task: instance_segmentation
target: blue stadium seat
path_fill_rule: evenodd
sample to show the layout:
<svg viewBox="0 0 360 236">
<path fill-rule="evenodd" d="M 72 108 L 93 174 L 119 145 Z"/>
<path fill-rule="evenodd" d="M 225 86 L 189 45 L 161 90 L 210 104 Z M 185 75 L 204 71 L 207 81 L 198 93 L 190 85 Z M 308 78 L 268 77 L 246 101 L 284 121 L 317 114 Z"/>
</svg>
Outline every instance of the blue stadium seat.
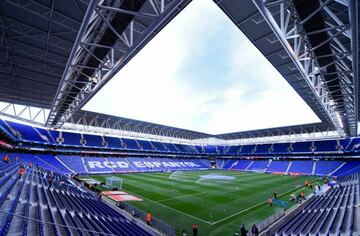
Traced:
<svg viewBox="0 0 360 236">
<path fill-rule="evenodd" d="M 324 141 L 315 141 L 315 148 L 316 146 L 315 152 L 336 152 L 338 151 L 337 144 L 337 140 L 326 140 Z"/>
<path fill-rule="evenodd" d="M 277 228 L 275 235 L 353 235 L 360 231 L 360 223 L 358 218 L 360 211 L 359 205 L 360 203 L 359 185 L 358 181 L 353 181 L 351 178 L 343 182 L 344 187 L 337 187 L 326 192 L 325 194 L 313 196 L 292 213 L 285 217 L 279 224 L 275 226 Z"/>
<path fill-rule="evenodd" d="M 64 132 L 62 132 L 62 136 L 63 140 L 62 144 L 65 145 L 71 145 L 78 146 L 82 146 L 81 141 L 80 143 L 81 137 L 82 136 L 78 133 Z"/>
<path fill-rule="evenodd" d="M 339 140 L 340 144 L 341 148 L 340 146 L 341 151 L 345 151 L 343 152 L 347 151 L 348 147 L 350 143 L 351 139 L 341 139 Z"/>
<path fill-rule="evenodd" d="M 121 140 L 125 143 L 126 147 L 126 149 L 134 150 L 138 150 L 142 149 L 138 146 L 138 144 L 135 140 L 131 139 L 121 138 Z"/>
<path fill-rule="evenodd" d="M 180 152 L 179 151 L 173 144 L 169 143 L 163 143 L 166 148 L 171 152 L 176 153 Z"/>
<path fill-rule="evenodd" d="M 332 174 L 335 176 L 345 176 L 357 173 L 360 173 L 360 161 L 355 160 L 351 160 L 349 161 L 348 161 L 340 168 L 334 173 Z"/>
<path fill-rule="evenodd" d="M 228 147 L 228 148 L 225 153 L 228 154 L 238 154 L 239 152 L 239 150 L 240 146 L 232 146 Z"/>
<path fill-rule="evenodd" d="M 93 135 L 87 134 L 83 134 L 83 138 L 86 142 L 86 146 L 91 147 L 104 147 L 102 137 L 99 135 Z"/>
<path fill-rule="evenodd" d="M 56 143 L 56 139 L 55 141 L 53 138 L 48 131 L 48 130 L 37 127 L 34 127 L 42 138 L 45 140 L 47 141 L 45 142 L 52 143 Z"/>
<path fill-rule="evenodd" d="M 328 175 L 337 169 L 340 165 L 344 163 L 345 162 L 339 161 L 318 161 L 317 163 L 316 161 L 315 173 L 313 174 L 322 176 L 324 175 Z"/>
<path fill-rule="evenodd" d="M 256 151 L 253 153 L 258 154 L 269 154 L 269 150 L 271 146 L 271 144 L 259 144 L 261 145 L 256 145 Z"/>
<path fill-rule="evenodd" d="M 216 154 L 217 153 L 217 149 L 216 146 L 212 146 L 206 145 L 208 146 L 203 146 L 203 147 L 205 151 L 205 153 L 210 154 Z"/>
<path fill-rule="evenodd" d="M 290 162 L 288 161 L 272 161 L 267 169 L 267 172 L 271 172 L 272 173 L 276 172 L 281 173 L 285 173 L 288 167 Z"/>
<path fill-rule="evenodd" d="M 255 145 L 243 145 L 240 152 L 242 154 L 252 154 L 255 147 Z"/>
<path fill-rule="evenodd" d="M 269 163 L 269 160 L 254 160 L 252 164 L 248 167 L 248 170 L 265 170 L 267 167 Z"/>
<path fill-rule="evenodd" d="M 54 130 L 47 130 L 53 141 L 54 140 L 58 145 L 59 141 L 58 143 L 59 132 Z"/>
<path fill-rule="evenodd" d="M 274 143 L 273 145 L 273 149 L 271 153 L 276 154 L 287 154 L 289 153 L 289 149 L 290 145 L 289 143 Z"/>
<path fill-rule="evenodd" d="M 120 139 L 116 137 L 114 137 L 104 136 L 105 142 L 107 143 L 107 147 L 111 148 L 115 148 L 117 149 L 124 148 L 121 145 Z"/>
<path fill-rule="evenodd" d="M 162 143 L 154 141 L 151 141 L 152 145 L 154 146 L 156 150 L 162 152 L 166 152 L 167 150 L 166 148 Z"/>
<path fill-rule="evenodd" d="M 296 142 L 292 144 L 292 148 L 293 148 L 292 152 L 295 153 L 310 153 L 311 151 L 311 146 L 312 142 L 308 141 L 306 142 Z"/>
<path fill-rule="evenodd" d="M 290 168 L 288 172 L 291 173 L 311 174 L 312 172 L 314 162 L 311 160 L 306 160 L 302 161 L 298 160 L 293 160 Z"/>
<path fill-rule="evenodd" d="M 0 129 L 9 136 L 15 138 L 13 139 L 17 139 L 16 135 L 10 130 L 11 128 L 4 120 L 0 119 Z"/>
<path fill-rule="evenodd" d="M 145 140 L 137 140 L 138 144 L 139 142 L 140 148 L 140 149 L 150 151 L 154 151 L 154 149 L 150 142 Z"/>
<path fill-rule="evenodd" d="M 46 139 L 45 141 L 34 128 L 34 127 L 13 122 L 9 121 L 7 121 L 7 125 L 8 123 L 12 128 L 20 133 L 21 137 L 21 139 L 30 141 L 35 142 L 46 143 Z"/>
<path fill-rule="evenodd" d="M 238 160 L 230 160 L 224 165 L 224 169 L 233 170 L 245 170 L 253 161 L 251 160 L 242 159 Z"/>
<path fill-rule="evenodd" d="M 76 172 L 77 173 L 87 173 L 86 168 L 85 170 L 83 159 L 77 156 L 76 156 L 58 155 L 57 157 L 66 165 Z"/>
</svg>

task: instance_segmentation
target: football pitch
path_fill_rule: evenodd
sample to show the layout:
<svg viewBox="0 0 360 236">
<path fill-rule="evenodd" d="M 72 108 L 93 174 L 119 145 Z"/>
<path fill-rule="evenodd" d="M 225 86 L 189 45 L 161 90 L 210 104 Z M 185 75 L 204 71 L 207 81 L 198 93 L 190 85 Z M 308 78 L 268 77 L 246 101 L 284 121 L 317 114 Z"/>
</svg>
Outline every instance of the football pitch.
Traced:
<svg viewBox="0 0 360 236">
<path fill-rule="evenodd" d="M 179 236 L 184 229 L 191 236 L 191 225 L 195 223 L 199 225 L 199 235 L 233 235 L 238 230 L 241 223 L 245 224 L 249 230 L 253 223 L 257 223 L 270 216 L 281 209 L 279 207 L 269 207 L 266 203 L 267 199 L 273 195 L 276 191 L 280 199 L 288 201 L 291 194 L 303 191 L 310 193 L 309 189 L 297 186 L 302 185 L 305 180 L 320 181 L 320 178 L 315 177 L 303 176 L 298 177 L 246 172 L 238 172 L 215 170 L 209 170 L 207 171 L 195 171 L 168 173 L 149 173 L 123 174 L 113 175 L 123 179 L 123 190 L 139 197 L 144 201 L 136 202 L 126 202 L 141 210 L 151 212 L 153 216 L 161 220 L 174 226 Z M 94 175 L 90 177 L 100 181 L 105 181 L 105 177 L 110 175 Z M 209 175 L 211 179 L 204 179 L 200 177 Z"/>
</svg>

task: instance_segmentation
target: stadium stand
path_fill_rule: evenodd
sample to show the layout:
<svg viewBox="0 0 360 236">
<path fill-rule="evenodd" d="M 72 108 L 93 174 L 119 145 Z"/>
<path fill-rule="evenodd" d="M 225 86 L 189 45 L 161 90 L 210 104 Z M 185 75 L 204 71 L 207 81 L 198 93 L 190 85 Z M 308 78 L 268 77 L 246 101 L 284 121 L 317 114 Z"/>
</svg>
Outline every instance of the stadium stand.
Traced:
<svg viewBox="0 0 360 236">
<path fill-rule="evenodd" d="M 177 159 L 169 158 L 152 158 L 130 157 L 124 158 L 102 157 L 86 157 L 63 155 L 54 156 L 52 155 L 47 155 L 13 153 L 9 155 L 12 160 L 18 159 L 19 162 L 31 163 L 35 165 L 51 171 L 62 174 L 79 173 L 89 174 L 108 173 L 148 172 L 159 171 L 195 170 L 202 170 L 212 168 L 209 159 L 189 159 L 175 158 Z"/>
<path fill-rule="evenodd" d="M 142 148 L 140 147 L 138 142 L 136 142 L 136 140 L 129 139 L 123 138 L 121 138 L 122 142 L 125 144 L 124 148 L 131 150 L 138 150 Z"/>
<path fill-rule="evenodd" d="M 287 154 L 289 153 L 289 149 L 290 145 L 289 143 L 275 143 L 274 145 L 273 143 L 272 152 L 274 154 Z"/>
<path fill-rule="evenodd" d="M 48 130 L 37 127 L 34 127 L 34 128 L 39 134 L 45 143 L 56 143 L 56 139 L 55 141 L 53 138 L 48 131 Z"/>
<path fill-rule="evenodd" d="M 327 153 L 332 152 L 337 152 L 338 150 L 338 144 L 337 140 L 326 140 L 324 141 L 315 141 L 314 146 L 315 144 L 315 148 L 316 146 L 315 152 L 323 152 Z"/>
<path fill-rule="evenodd" d="M 353 174 L 358 173 L 360 172 L 360 161 L 354 160 L 350 160 L 343 165 L 337 170 L 332 174 L 335 176 L 345 176 Z"/>
<path fill-rule="evenodd" d="M 240 154 L 249 155 L 249 154 L 253 154 L 253 152 L 255 145 L 245 145 L 241 147 L 241 149 Z"/>
<path fill-rule="evenodd" d="M 106 136 L 105 135 L 104 140 L 105 143 L 104 143 L 106 147 L 111 148 L 117 149 L 121 148 L 121 142 L 119 138 L 115 137 L 112 137 Z"/>
<path fill-rule="evenodd" d="M 16 133 L 20 134 L 19 137 L 20 138 L 25 140 L 29 140 L 33 142 L 44 142 L 45 140 L 41 137 L 40 136 L 38 132 L 36 132 L 35 128 L 31 126 L 24 125 L 22 124 L 9 121 L 5 122 L 14 130 L 16 131 Z"/>
<path fill-rule="evenodd" d="M 290 161 L 272 161 L 269 165 L 266 171 L 270 173 L 285 173 L 288 168 Z"/>
<path fill-rule="evenodd" d="M 103 142 L 103 140 L 101 136 L 95 135 L 85 134 L 84 133 L 83 138 L 85 141 L 85 145 L 89 147 L 104 147 Z"/>
<path fill-rule="evenodd" d="M 154 146 L 157 151 L 165 152 L 168 151 L 166 147 L 161 143 L 159 142 L 151 141 L 152 145 Z"/>
<path fill-rule="evenodd" d="M 358 85 L 359 65 L 359 0 L 318 0 L 312 1 L 290 0 L 235 0 L 214 2 L 257 49 L 277 72 L 282 76 L 314 113 L 319 120 L 313 123 L 220 134 L 211 134 L 84 110 L 90 99 L 117 73 L 189 4 L 192 0 L 137 0 L 103 1 L 76 0 L 68 1 L 31 0 L 25 1 L 8 0 L 0 2 L 1 43 L 0 124 L 0 155 L 5 157 L 0 164 L 0 235 L 112 235 L 135 236 L 159 235 L 155 231 L 131 216 L 94 196 L 104 186 L 79 187 L 76 182 L 89 175 L 98 184 L 112 174 L 121 173 L 123 178 L 133 179 L 133 188 L 142 191 L 154 188 L 154 195 L 163 199 L 152 200 L 148 191 L 144 196 L 149 197 L 150 204 L 143 198 L 146 207 L 168 201 L 161 211 L 173 209 L 172 213 L 164 214 L 169 218 L 183 213 L 191 218 L 191 223 L 201 222 L 200 235 L 218 235 L 216 227 L 224 231 L 239 223 L 239 217 L 233 221 L 232 216 L 253 218 L 261 207 L 261 217 L 271 214 L 262 202 L 270 190 L 276 199 L 276 190 L 283 196 L 295 191 L 306 189 L 311 193 L 308 201 L 295 203 L 294 207 L 270 227 L 274 235 L 360 235 L 360 154 Z M 192 201 L 188 210 L 172 208 L 187 205 L 177 197 L 185 196 L 202 201 L 204 194 L 218 210 Z M 245 175 L 250 186 L 228 187 L 231 192 L 225 193 L 221 189 L 223 182 L 218 185 L 208 181 L 220 180 L 230 184 Z M 324 184 L 318 191 L 302 186 L 298 180 Z M 253 181 L 275 178 L 261 190 Z M 247 194 L 246 204 L 230 204 L 233 199 L 237 200 Z M 261 196 L 252 203 L 248 200 L 258 194 L 251 194 L 253 185 Z M 178 185 L 184 184 L 189 188 L 176 190 L 174 177 L 179 178 Z M 224 211 L 224 205 L 248 208 Z M 132 175 L 122 175 L 138 172 L 167 172 Z M 270 186 L 286 185 L 283 192 Z M 148 176 L 157 177 L 158 188 Z M 134 88 L 134 93 L 139 100 L 144 99 Z M 109 106 L 116 103 L 116 99 L 109 99 Z M 295 176 L 271 176 L 270 173 Z M 146 183 L 142 188 L 136 178 Z M 231 171 L 258 172 L 262 173 L 240 173 Z M 242 193 L 233 198 L 227 194 Z M 220 235 L 235 235 L 229 231 Z M 215 162 L 218 169 L 211 171 Z M 219 108 L 212 112 L 225 112 Z M 18 171 L 27 168 L 23 175 Z M 187 214 L 196 211 L 199 215 Z M 208 191 L 216 185 L 215 191 Z M 180 235 L 188 235 L 185 230 Z"/>
<path fill-rule="evenodd" d="M 258 160 L 236 159 L 216 159 L 217 167 L 226 170 L 241 170 L 254 171 L 264 170 L 269 173 L 282 174 L 287 174 L 288 169 L 288 173 L 295 174 L 310 175 L 312 174 L 322 176 L 340 176 L 349 175 L 355 173 L 360 173 L 360 161 L 327 161 L 323 160 L 314 162 L 313 160 L 289 160 L 285 161 L 279 160 Z M 313 168 L 315 168 L 313 174 L 312 172 Z"/>
<path fill-rule="evenodd" d="M 59 155 L 56 157 L 60 159 L 59 160 L 67 166 L 69 167 L 77 173 L 81 174 L 85 174 L 89 172 L 86 170 L 86 166 L 84 165 L 83 158 L 79 158 L 78 156 L 71 156 L 63 155 Z"/>
<path fill-rule="evenodd" d="M 311 148 L 312 142 L 294 142 L 296 143 L 292 143 L 292 152 L 295 153 L 307 153 L 311 152 Z"/>
<path fill-rule="evenodd" d="M 313 167 L 314 163 L 313 161 L 303 160 L 293 160 L 289 170 L 288 173 L 292 173 L 297 174 L 295 173 L 308 174 L 308 175 L 312 174 Z"/>
<path fill-rule="evenodd" d="M 256 171 L 257 170 L 261 171 L 265 171 L 265 170 L 269 164 L 269 160 L 256 160 L 252 162 L 250 166 L 248 166 L 247 170 L 252 170 Z"/>
<path fill-rule="evenodd" d="M 17 175 L 18 163 L 9 163 L 6 168 L 0 165 L 0 183 L 2 187 L 1 192 L 2 209 L 7 209 L 8 212 L 45 220 L 55 224 L 49 225 L 44 223 L 32 224 L 27 220 L 20 220 L 14 215 L 4 215 L 0 220 L 2 233 L 15 234 L 23 232 L 48 233 L 58 235 L 72 233 L 85 234 L 78 228 L 110 233 L 116 230 L 123 230 L 125 235 L 144 235 L 141 228 L 125 220 L 126 225 L 117 225 L 120 219 L 104 222 L 110 214 L 119 214 L 114 212 L 108 213 L 98 207 L 88 207 L 89 201 L 98 201 L 92 196 L 82 200 L 83 190 L 70 188 L 65 190 L 56 190 L 60 186 L 56 183 L 50 190 L 39 188 L 40 193 L 33 193 L 38 187 L 29 187 L 28 182 L 35 181 L 46 186 L 46 179 L 43 180 L 44 170 L 50 171 L 58 176 L 77 174 L 92 174 L 181 171 L 204 170 L 211 169 L 211 164 L 207 156 L 224 155 L 224 157 L 216 159 L 217 168 L 232 171 L 248 171 L 284 174 L 329 176 L 337 176 L 340 182 L 344 182 L 344 190 L 330 190 L 323 196 L 316 196 L 301 205 L 299 209 L 303 209 L 295 221 L 290 219 L 279 228 L 276 234 L 280 235 L 295 234 L 318 231 L 324 234 L 346 233 L 355 229 L 354 225 L 358 210 L 355 205 L 342 203 L 356 201 L 355 193 L 360 191 L 354 187 L 350 187 L 349 180 L 354 181 L 354 177 L 348 177 L 352 174 L 360 173 L 360 161 L 354 159 L 346 159 L 337 156 L 345 153 L 351 157 L 359 149 L 357 139 L 328 140 L 324 141 L 233 146 L 197 146 L 105 136 L 50 130 L 24 125 L 18 125 L 2 121 L 0 128 L 12 138 L 14 142 L 23 142 L 22 148 L 30 148 L 34 145 L 39 145 L 45 149 L 49 146 L 56 147 L 58 154 L 41 154 L 9 152 L 10 160 L 16 160 L 20 163 L 32 163 L 35 169 L 26 173 L 23 177 L 27 181 L 19 182 L 13 177 Z M 127 151 L 134 154 L 130 156 L 124 155 L 120 156 L 108 155 L 100 156 L 92 153 L 92 149 Z M 328 153 L 334 155 L 335 160 L 325 160 L 320 156 L 313 160 L 317 153 L 321 154 Z M 105 217 L 94 219 L 84 216 L 84 212 Z M 33 196 L 40 195 L 42 199 L 38 200 L 34 197 L 29 197 L 29 202 L 21 201 L 28 195 Z M 308 216 L 319 224 L 312 224 L 307 226 Z M 82 153 L 85 149 L 87 154 L 67 154 L 66 152 L 77 152 Z M 41 202 L 41 206 L 32 205 L 32 200 Z M 316 212 L 329 211 L 325 216 Z M 324 204 L 328 206 L 335 206 L 330 211 L 329 207 L 323 208 Z M 69 209 L 76 209 L 77 213 L 72 214 Z M 230 160 L 226 155 L 238 157 Z M 297 158 L 296 153 L 301 154 L 301 160 Z M 16 196 L 9 201 L 7 196 Z M 10 173 L 12 177 L 6 176 L 5 172 Z M 338 198 L 341 204 L 334 202 Z M 68 228 L 60 227 L 68 224 Z M 142 233 L 135 234 L 134 231 Z"/>
<path fill-rule="evenodd" d="M 6 121 L 0 119 L 0 129 L 11 137 L 16 142 L 22 141 L 23 145 L 30 144 L 58 145 L 70 146 L 80 148 L 89 148 L 112 149 L 135 151 L 184 154 L 230 155 L 253 156 L 263 155 L 265 156 L 291 154 L 323 155 L 326 154 L 341 155 L 345 153 L 354 154 L 360 151 L 360 138 L 351 138 L 347 139 L 318 141 L 310 142 L 281 143 L 253 145 L 231 146 L 195 146 L 179 144 L 151 141 L 105 136 L 90 134 L 83 134 L 64 131 L 57 131 Z"/>
<path fill-rule="evenodd" d="M 57 140 L 58 140 L 62 138 L 63 141 L 60 141 L 62 144 L 67 145 L 82 146 L 82 143 L 80 142 L 81 138 L 81 135 L 79 133 L 65 132 L 59 132 L 59 136 L 54 138 Z"/>
<path fill-rule="evenodd" d="M 0 171 L 1 194 L 0 203 L 1 207 L 0 224 L 0 235 L 77 235 L 92 234 L 95 232 L 118 235 L 139 236 L 152 235 L 132 221 L 128 221 L 121 213 L 74 185 L 66 176 L 55 174 L 52 186 L 50 187 L 46 177 L 49 173 L 38 168 L 28 168 L 20 181 L 17 177 L 18 164 L 1 164 L 0 169 L 7 165 L 7 174 L 3 175 L 5 170 Z M 24 214 L 25 218 L 17 217 Z M 35 222 L 26 217 L 36 220 Z"/>
<path fill-rule="evenodd" d="M 253 153 L 258 154 L 265 154 L 265 155 L 269 153 L 269 150 L 271 146 L 271 144 L 263 144 L 259 145 L 256 145 L 255 150 L 255 152 Z"/>
<path fill-rule="evenodd" d="M 216 154 L 217 152 L 217 147 L 215 146 L 207 146 L 209 145 L 203 147 L 203 148 L 205 152 L 205 153 L 212 154 Z"/>
<path fill-rule="evenodd" d="M 315 175 L 320 175 L 320 176 L 324 175 L 328 175 L 334 171 L 341 166 L 344 162 L 340 161 L 319 161 L 314 164 L 316 164 L 315 169 Z"/>
<path fill-rule="evenodd" d="M 275 235 L 355 235 L 353 232 L 360 232 L 360 199 L 359 180 L 357 175 L 340 180 L 343 186 L 343 187 L 332 188 L 324 194 L 313 196 L 298 208 L 294 214 L 288 215 L 284 221 L 279 225 Z"/>
<path fill-rule="evenodd" d="M 225 149 L 225 153 L 223 154 L 238 154 L 239 152 L 239 148 L 241 147 L 237 146 L 229 146 L 228 149 Z"/>
<path fill-rule="evenodd" d="M 166 149 L 170 151 L 168 152 L 177 153 L 178 151 L 178 150 L 173 144 L 169 143 L 164 143 L 164 146 L 168 148 Z"/>
<path fill-rule="evenodd" d="M 250 160 L 246 160 L 240 159 L 242 160 L 228 160 L 226 164 L 224 165 L 224 169 L 231 170 L 246 170 L 246 168 L 254 161 Z"/>
<path fill-rule="evenodd" d="M 154 149 L 150 142 L 143 140 L 137 140 L 137 141 L 139 145 L 141 150 L 152 151 L 154 151 Z"/>
</svg>

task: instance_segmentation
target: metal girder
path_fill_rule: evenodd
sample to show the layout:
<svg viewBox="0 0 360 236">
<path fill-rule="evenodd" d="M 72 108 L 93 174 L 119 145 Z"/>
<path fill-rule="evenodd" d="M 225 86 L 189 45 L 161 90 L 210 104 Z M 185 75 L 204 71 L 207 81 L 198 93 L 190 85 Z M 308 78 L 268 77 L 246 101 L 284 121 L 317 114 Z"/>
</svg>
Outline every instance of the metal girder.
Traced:
<svg viewBox="0 0 360 236">
<path fill-rule="evenodd" d="M 38 2 L 33 0 L 21 1 L 9 0 L 5 0 L 7 3 L 22 9 L 26 12 L 28 12 L 36 16 L 44 19 L 47 20 L 47 15 L 48 15 L 52 12 L 51 8 L 46 7 L 42 4 Z M 55 24 L 60 26 L 68 30 L 70 30 L 76 32 L 80 23 L 69 17 L 65 16 L 61 13 L 55 12 L 56 16 L 54 19 L 53 24 Z"/>
<path fill-rule="evenodd" d="M 53 102 L 49 117 L 47 121 L 46 125 L 50 127 L 60 127 L 78 110 L 88 101 L 148 42 L 174 17 L 192 0 L 173 0 L 169 1 L 161 0 L 144 0 L 138 9 L 131 9 L 130 5 L 127 1 L 123 1 L 118 5 L 107 5 L 102 1 L 93 0 L 89 4 L 68 61 L 59 87 Z M 107 40 L 102 40 L 108 35 L 112 35 L 111 38 L 116 37 L 116 41 L 110 44 Z M 119 26 L 119 23 L 113 24 L 120 19 L 122 23 L 128 21 L 127 25 Z M 70 96 L 63 91 L 75 91 L 75 96 Z M 120 31 L 118 27 L 122 27 Z"/>
<path fill-rule="evenodd" d="M 82 110 L 77 112 L 71 117 L 69 119 L 65 125 L 67 127 L 86 132 L 97 130 L 102 130 L 106 133 L 115 135 L 116 134 L 127 132 L 134 134 L 136 134 L 139 138 L 142 134 L 145 138 L 145 136 L 153 136 L 158 138 L 162 135 L 164 139 L 171 137 L 183 140 L 193 140 L 207 138 L 212 136 L 212 135 L 204 133 L 172 127 L 148 122 L 135 120 L 126 118 L 107 115 L 93 112 L 85 111 Z"/>
<path fill-rule="evenodd" d="M 357 89 L 357 40 L 353 37 L 357 37 L 357 23 L 352 20 L 354 14 L 357 14 L 357 0 L 350 0 L 348 5 L 344 5 L 344 1 L 336 1 L 332 0 L 320 1 L 319 5 L 311 12 L 301 18 L 294 0 L 278 1 L 252 0 L 260 13 L 272 30 L 278 40 L 282 45 L 291 60 L 312 92 L 317 101 L 326 113 L 333 126 L 340 134 L 353 136 L 357 135 Z M 321 12 L 326 26 L 318 30 L 307 32 L 306 23 L 311 20 Z M 319 55 L 318 50 L 328 44 L 332 50 L 332 55 L 328 55 L 327 64 L 323 66 L 324 55 Z M 315 44 L 311 39 L 322 33 L 328 35 L 322 41 Z M 339 89 L 330 87 L 335 82 L 340 85 Z M 329 69 L 332 66 L 337 69 L 330 72 L 336 75 L 330 76 Z M 349 102 L 353 104 L 352 109 L 348 106 L 344 106 Z M 344 94 L 343 90 L 353 91 L 355 92 Z M 344 19 L 344 11 L 346 22 L 343 22 L 339 19 Z M 348 83 L 342 83 L 345 79 Z M 339 56 L 341 54 L 347 56 Z"/>
<path fill-rule="evenodd" d="M 0 115 L 14 119 L 20 120 L 29 123 L 34 124 L 40 126 L 44 126 L 44 125 L 46 121 L 49 110 L 47 109 L 37 107 L 27 106 L 12 103 L 0 102 Z"/>
<path fill-rule="evenodd" d="M 37 101 L 44 100 L 53 89 L 56 79 L 56 73 L 62 73 L 62 67 L 66 64 L 58 89 L 52 103 L 50 114 L 46 121 L 48 127 L 61 127 L 65 122 L 108 130 L 115 129 L 119 132 L 142 133 L 152 136 L 165 136 L 182 140 L 209 139 L 217 136 L 165 126 L 156 126 L 142 121 L 101 119 L 97 116 L 88 120 L 86 116 L 75 121 L 73 116 L 88 101 L 149 41 L 179 12 L 192 0 L 145 0 L 133 1 L 129 0 L 115 1 L 92 0 L 92 1 L 73 0 L 75 12 L 78 12 L 80 17 L 59 11 L 55 6 L 61 0 L 53 0 L 45 3 L 39 0 L 20 1 L 12 0 L 5 0 L 9 5 L 14 6 L 22 12 L 32 14 L 34 18 L 43 20 L 42 24 L 20 17 L 8 10 L 2 13 L 7 25 L 1 23 L 0 41 L 1 45 L 0 58 L 1 81 L 6 81 L 2 89 L 13 92 L 2 96 L 4 100 L 10 101 L 12 96 L 19 99 L 24 91 L 28 95 L 32 88 L 18 87 L 26 82 L 37 86 L 34 90 Z M 279 129 L 253 132 L 248 138 L 259 141 L 260 136 L 295 135 L 335 131 L 343 135 L 357 135 L 358 105 L 358 0 L 320 0 L 308 1 L 307 4 L 318 3 L 317 7 L 302 16 L 297 5 L 301 0 L 242 0 L 242 4 L 252 7 L 255 11 L 238 11 L 244 13 L 235 23 L 238 27 L 250 21 L 254 22 L 258 27 L 252 42 L 257 46 L 265 41 L 276 46 L 268 48 L 266 56 L 270 61 L 274 58 L 279 61 L 278 67 L 286 68 L 282 74 L 305 100 L 329 129 L 325 131 L 321 128 L 307 129 L 305 124 L 298 134 L 292 129 Z M 312 30 L 305 26 L 319 14 L 324 23 L 323 27 Z M 238 0 L 214 0 L 219 6 L 223 3 L 237 5 Z M 328 53 L 319 54 L 318 50 L 325 46 L 330 48 Z M 315 45 L 310 38 L 320 36 L 324 37 Z M 272 29 L 262 33 L 260 27 L 267 24 Z M 13 118 L 20 114 L 25 114 L 29 108 L 25 108 L 21 111 L 14 113 Z M 240 133 L 225 134 L 232 139 L 237 139 Z M 112 43 L 108 43 L 109 38 L 116 38 Z M 57 67 L 52 72 L 50 65 Z M 135 4 L 140 4 L 138 8 L 132 8 Z M 80 19 L 84 19 L 79 30 Z M 67 56 L 73 44 L 69 58 Z M 124 23 L 120 30 L 118 25 Z M 84 5 L 88 6 L 86 13 Z M 73 41 L 77 32 L 77 39 Z"/>
</svg>

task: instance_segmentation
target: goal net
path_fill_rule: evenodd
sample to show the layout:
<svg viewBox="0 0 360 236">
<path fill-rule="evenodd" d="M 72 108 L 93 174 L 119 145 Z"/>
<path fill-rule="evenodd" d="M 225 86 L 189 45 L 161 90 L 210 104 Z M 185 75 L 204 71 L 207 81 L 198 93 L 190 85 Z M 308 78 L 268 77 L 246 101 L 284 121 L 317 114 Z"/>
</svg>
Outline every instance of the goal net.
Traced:
<svg viewBox="0 0 360 236">
<path fill-rule="evenodd" d="M 122 178 L 112 176 L 110 177 L 106 177 L 105 181 L 105 185 L 106 187 L 111 189 L 115 188 L 122 189 Z"/>
</svg>

